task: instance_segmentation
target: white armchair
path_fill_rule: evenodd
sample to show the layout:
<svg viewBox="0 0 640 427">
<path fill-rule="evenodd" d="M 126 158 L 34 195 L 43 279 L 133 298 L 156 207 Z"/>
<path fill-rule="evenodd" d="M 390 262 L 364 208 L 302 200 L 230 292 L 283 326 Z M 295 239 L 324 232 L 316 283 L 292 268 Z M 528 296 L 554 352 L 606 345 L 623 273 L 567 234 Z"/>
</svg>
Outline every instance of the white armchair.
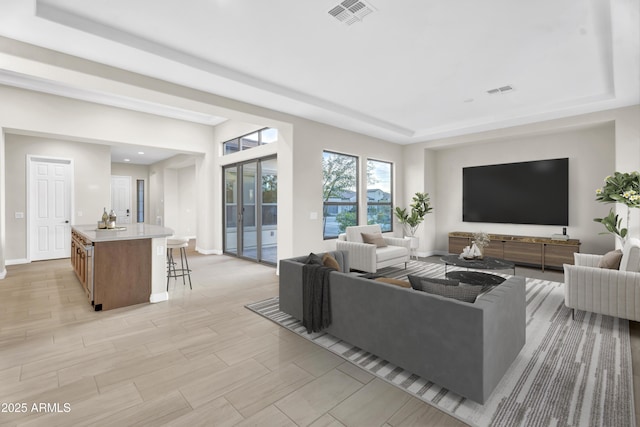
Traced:
<svg viewBox="0 0 640 427">
<path fill-rule="evenodd" d="M 405 263 L 405 268 L 410 256 L 410 241 L 402 238 L 382 236 L 387 247 L 378 247 L 374 244 L 364 243 L 362 233 L 375 234 L 381 234 L 381 229 L 379 224 L 375 225 L 357 226 L 347 227 L 344 233 L 339 235 L 336 245 L 336 250 L 349 252 L 349 264 L 352 269 L 375 273 L 377 269 L 401 263 Z"/>
<path fill-rule="evenodd" d="M 640 322 L 640 239 L 628 239 L 623 250 L 623 254 L 619 270 L 599 268 L 598 265 L 603 256 L 597 255 L 574 253 L 575 265 L 564 264 L 565 298 L 565 305 L 569 308 L 583 310 Z"/>
</svg>

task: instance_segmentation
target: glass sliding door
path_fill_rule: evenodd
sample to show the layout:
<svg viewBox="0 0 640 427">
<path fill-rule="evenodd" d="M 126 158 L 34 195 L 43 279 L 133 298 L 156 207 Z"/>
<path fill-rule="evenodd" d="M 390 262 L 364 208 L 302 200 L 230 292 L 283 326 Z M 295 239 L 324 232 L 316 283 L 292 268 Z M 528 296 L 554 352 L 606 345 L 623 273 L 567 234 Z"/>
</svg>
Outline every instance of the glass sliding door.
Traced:
<svg viewBox="0 0 640 427">
<path fill-rule="evenodd" d="M 261 213 L 261 257 L 263 261 L 274 264 L 277 263 L 277 180 L 278 176 L 277 171 L 277 158 L 261 161 L 261 203 L 260 207 Z"/>
<path fill-rule="evenodd" d="M 258 162 L 246 163 L 240 166 L 242 170 L 242 204 L 240 208 L 242 229 L 241 242 L 239 255 L 251 259 L 258 260 L 258 230 L 259 226 L 256 215 L 258 206 L 257 200 L 258 194 L 257 190 Z"/>
<path fill-rule="evenodd" d="M 225 232 L 224 237 L 224 252 L 237 255 L 238 227 L 237 229 L 238 221 L 238 166 L 230 166 L 224 168 L 224 228 Z"/>
<path fill-rule="evenodd" d="M 225 229 L 224 240 L 224 252 L 260 262 L 276 264 L 277 260 L 277 162 L 275 158 L 265 158 L 232 165 L 224 167 L 224 225 Z"/>
</svg>

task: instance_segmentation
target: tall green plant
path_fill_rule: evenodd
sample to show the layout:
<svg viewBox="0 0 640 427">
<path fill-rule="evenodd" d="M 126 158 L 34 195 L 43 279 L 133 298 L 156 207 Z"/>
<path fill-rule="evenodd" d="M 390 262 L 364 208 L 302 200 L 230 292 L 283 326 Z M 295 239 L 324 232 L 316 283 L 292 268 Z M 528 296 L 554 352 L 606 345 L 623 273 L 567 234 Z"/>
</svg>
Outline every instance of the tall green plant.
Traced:
<svg viewBox="0 0 640 427">
<path fill-rule="evenodd" d="M 416 192 L 412 199 L 412 203 L 409 205 L 411 209 L 409 213 L 406 208 L 396 207 L 394 213 L 399 223 L 403 225 L 406 234 L 414 237 L 418 227 L 423 221 L 425 216 L 432 211 L 433 208 L 431 207 L 428 193 Z"/>
<path fill-rule="evenodd" d="M 615 214 L 612 208 L 607 216 L 603 218 L 594 218 L 594 221 L 603 224 L 608 231 L 600 234 L 612 233 L 623 241 L 627 236 L 629 228 L 630 209 L 640 207 L 640 173 L 636 171 L 631 173 L 624 173 L 616 172 L 611 176 L 605 178 L 603 187 L 596 190 L 596 200 L 603 203 L 619 203 L 624 204 L 627 208 L 626 228 L 622 227 L 622 219 L 619 215 Z"/>
</svg>

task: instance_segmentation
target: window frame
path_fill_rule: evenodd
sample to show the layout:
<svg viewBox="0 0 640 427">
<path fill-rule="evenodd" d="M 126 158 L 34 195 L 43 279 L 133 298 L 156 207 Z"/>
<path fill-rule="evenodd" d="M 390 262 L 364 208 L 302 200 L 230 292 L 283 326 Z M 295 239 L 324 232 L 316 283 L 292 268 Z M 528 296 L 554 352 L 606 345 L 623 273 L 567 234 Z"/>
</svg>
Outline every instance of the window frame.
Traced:
<svg viewBox="0 0 640 427">
<path fill-rule="evenodd" d="M 340 232 L 336 235 L 328 235 L 325 233 L 326 229 L 325 214 L 329 207 L 352 206 L 355 213 L 356 223 L 353 225 L 359 225 L 360 221 L 359 216 L 360 188 L 360 156 L 328 150 L 322 150 L 322 161 L 324 162 L 325 153 L 333 155 L 348 157 L 354 159 L 355 169 L 355 200 L 352 202 L 344 202 L 324 201 L 324 187 L 323 190 L 323 218 L 322 216 L 323 224 L 323 240 L 327 240 L 338 239 Z M 323 186 L 324 184 L 324 169 L 323 171 Z"/>
<path fill-rule="evenodd" d="M 368 197 L 369 187 L 369 182 L 367 177 L 366 199 L 367 219 L 367 223 L 368 225 L 369 214 L 368 212 L 369 206 L 389 206 L 390 214 L 390 230 L 382 230 L 383 233 L 390 232 L 394 232 L 394 215 L 393 211 L 394 195 L 394 166 L 393 162 L 384 160 L 380 160 L 371 158 L 367 158 L 367 172 L 368 174 L 369 162 L 374 162 L 388 164 L 389 166 L 389 193 L 390 195 L 389 202 L 370 202 Z"/>
<path fill-rule="evenodd" d="M 268 142 L 264 142 L 263 132 L 270 130 L 274 130 L 278 133 L 278 128 L 269 127 L 265 127 L 242 135 L 222 142 L 222 155 L 224 156 L 245 151 L 254 148 L 261 146 L 270 144 L 278 140 Z M 255 134 L 259 135 L 258 136 L 257 145 L 253 146 L 248 146 L 246 148 L 242 141 L 247 137 Z M 234 143 L 238 150 L 227 152 L 227 144 Z"/>
</svg>

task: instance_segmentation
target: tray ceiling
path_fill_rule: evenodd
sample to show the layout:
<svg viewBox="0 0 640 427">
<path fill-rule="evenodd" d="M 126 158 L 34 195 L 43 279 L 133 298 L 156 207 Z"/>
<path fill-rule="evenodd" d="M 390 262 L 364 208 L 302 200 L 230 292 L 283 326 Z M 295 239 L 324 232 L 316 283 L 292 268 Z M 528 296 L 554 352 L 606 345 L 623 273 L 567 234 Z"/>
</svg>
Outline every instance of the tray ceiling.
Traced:
<svg viewBox="0 0 640 427">
<path fill-rule="evenodd" d="M 0 35 L 230 98 L 312 119 L 398 143 L 410 143 L 640 103 L 640 46 L 638 1 L 613 0 L 512 2 L 504 0 L 473 1 L 369 0 L 363 3 L 373 11 L 348 26 L 329 13 L 341 2 L 286 0 L 255 1 L 245 0 L 196 0 L 185 2 L 146 0 L 37 0 L 35 9 L 22 0 L 5 0 L 0 7 Z"/>
</svg>

